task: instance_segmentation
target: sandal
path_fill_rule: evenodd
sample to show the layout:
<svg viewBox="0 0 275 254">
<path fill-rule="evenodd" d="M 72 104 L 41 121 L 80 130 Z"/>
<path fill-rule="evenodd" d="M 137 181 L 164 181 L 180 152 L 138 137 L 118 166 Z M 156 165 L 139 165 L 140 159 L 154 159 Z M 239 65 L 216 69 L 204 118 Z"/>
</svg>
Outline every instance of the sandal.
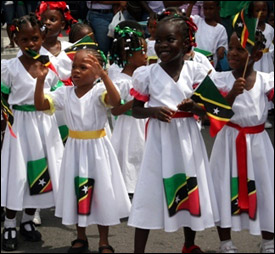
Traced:
<svg viewBox="0 0 275 254">
<path fill-rule="evenodd" d="M 3 231 L 2 245 L 2 249 L 6 251 L 15 251 L 17 248 L 17 232 L 16 228 L 4 228 Z M 15 238 L 12 237 L 12 231 L 15 231 Z M 7 233 L 8 231 L 8 238 L 5 238 L 5 233 Z"/>
<path fill-rule="evenodd" d="M 71 245 L 73 245 L 69 248 L 68 253 L 83 253 L 87 251 L 88 249 L 88 242 L 87 240 L 77 239 L 73 241 L 72 241 Z M 81 247 L 77 247 L 73 248 L 73 246 L 77 243 L 83 244 L 82 245 Z"/>
<path fill-rule="evenodd" d="M 115 253 L 115 251 L 111 245 L 104 245 L 100 247 L 99 247 L 98 251 L 99 253 L 103 253 L 104 250 L 109 250 L 113 252 L 111 253 Z"/>
<path fill-rule="evenodd" d="M 20 226 L 20 234 L 24 236 L 26 241 L 36 242 L 40 241 L 42 237 L 40 232 L 36 230 L 35 226 L 33 222 L 34 221 L 28 221 L 24 223 L 21 223 Z M 31 229 L 31 231 L 27 231 L 25 227 L 26 225 L 30 225 Z"/>
<path fill-rule="evenodd" d="M 195 245 L 193 245 L 188 248 L 184 245 L 182 251 L 182 253 L 205 253 L 201 251 L 200 247 L 199 247 Z"/>
</svg>

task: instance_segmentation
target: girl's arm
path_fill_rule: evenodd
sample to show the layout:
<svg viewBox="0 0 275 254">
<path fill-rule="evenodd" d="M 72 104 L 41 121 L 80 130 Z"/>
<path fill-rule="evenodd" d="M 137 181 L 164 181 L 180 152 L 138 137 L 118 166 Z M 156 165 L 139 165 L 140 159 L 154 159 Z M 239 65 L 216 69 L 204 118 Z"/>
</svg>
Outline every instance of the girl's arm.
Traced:
<svg viewBox="0 0 275 254">
<path fill-rule="evenodd" d="M 93 71 L 95 78 L 95 79 L 99 77 L 101 78 L 104 83 L 105 86 L 107 91 L 107 94 L 105 98 L 105 103 L 111 106 L 115 107 L 120 105 L 121 100 L 120 95 L 113 83 L 106 72 L 102 67 L 95 56 L 90 54 L 88 54 L 88 57 L 84 59 L 91 67 L 92 72 Z"/>
<path fill-rule="evenodd" d="M 37 80 L 36 85 L 34 96 L 34 100 L 35 108 L 39 111 L 49 110 L 50 109 L 50 105 L 48 100 L 44 98 L 44 83 L 48 72 L 48 68 L 41 64 L 40 69 L 38 72 Z"/>
<path fill-rule="evenodd" d="M 111 112 L 114 116 L 118 116 L 123 114 L 129 110 L 132 109 L 133 101 L 133 100 L 130 101 L 124 104 L 121 103 L 119 106 L 114 107 L 111 111 Z"/>
<path fill-rule="evenodd" d="M 202 117 L 202 116 L 206 115 L 206 111 L 200 106 L 191 99 L 189 99 L 191 98 L 183 100 L 178 106 L 178 109 L 184 111 L 188 112 L 192 112 L 194 114 Z"/>
<path fill-rule="evenodd" d="M 145 108 L 144 106 L 145 102 L 144 102 L 134 99 L 132 111 L 133 113 L 133 117 L 140 119 L 149 118 L 155 118 L 161 121 L 166 122 L 171 122 L 172 118 L 175 113 L 176 112 L 166 107 L 157 107 Z"/>
</svg>

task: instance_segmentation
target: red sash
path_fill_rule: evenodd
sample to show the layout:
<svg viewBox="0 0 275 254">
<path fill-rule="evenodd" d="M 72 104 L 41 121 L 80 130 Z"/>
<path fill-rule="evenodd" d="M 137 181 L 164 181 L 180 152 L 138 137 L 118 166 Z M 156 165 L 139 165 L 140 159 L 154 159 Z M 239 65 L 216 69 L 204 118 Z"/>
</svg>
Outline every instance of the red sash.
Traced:
<svg viewBox="0 0 275 254">
<path fill-rule="evenodd" d="M 256 126 L 246 127 L 242 127 L 236 124 L 229 122 L 228 121 L 227 125 L 238 130 L 240 132 L 239 133 L 236 139 L 236 143 L 237 163 L 238 170 L 239 184 L 239 197 L 238 204 L 241 210 L 245 210 L 248 211 L 249 207 L 248 193 L 247 180 L 247 153 L 246 134 L 255 134 L 260 133 L 264 131 L 264 124 L 263 124 Z"/>
</svg>

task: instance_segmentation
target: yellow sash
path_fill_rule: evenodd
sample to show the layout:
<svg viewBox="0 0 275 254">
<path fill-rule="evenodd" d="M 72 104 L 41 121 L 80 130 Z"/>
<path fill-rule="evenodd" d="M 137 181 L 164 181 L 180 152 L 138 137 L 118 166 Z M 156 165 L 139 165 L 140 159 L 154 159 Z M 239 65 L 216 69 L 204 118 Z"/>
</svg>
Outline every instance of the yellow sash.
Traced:
<svg viewBox="0 0 275 254">
<path fill-rule="evenodd" d="M 77 131 L 69 130 L 69 136 L 70 138 L 79 139 L 97 139 L 106 136 L 105 128 L 100 130 L 90 131 Z"/>
</svg>

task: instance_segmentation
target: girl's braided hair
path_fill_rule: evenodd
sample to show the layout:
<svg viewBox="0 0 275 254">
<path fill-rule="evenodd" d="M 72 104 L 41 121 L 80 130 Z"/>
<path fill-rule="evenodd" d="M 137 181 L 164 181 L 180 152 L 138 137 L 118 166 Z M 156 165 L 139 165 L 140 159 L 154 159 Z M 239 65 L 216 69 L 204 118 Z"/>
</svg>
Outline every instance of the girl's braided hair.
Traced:
<svg viewBox="0 0 275 254">
<path fill-rule="evenodd" d="M 193 21 L 191 17 L 187 17 L 186 14 L 176 7 L 170 7 L 166 9 L 158 16 L 158 20 L 161 22 L 169 22 L 178 23 L 181 27 L 182 34 L 185 39 L 186 36 L 189 40 L 189 46 L 188 50 L 189 52 L 192 48 L 197 46 L 195 40 L 195 34 L 197 30 L 198 29 L 196 25 Z"/>
<path fill-rule="evenodd" d="M 125 66 L 128 62 L 129 57 L 131 57 L 134 52 L 141 51 L 143 50 L 142 45 L 142 38 L 144 38 L 143 31 L 142 27 L 137 22 L 131 21 L 123 21 L 116 26 L 115 31 L 113 45 L 110 54 L 110 59 L 111 61 L 116 63 L 117 65 L 121 67 L 125 67 Z"/>
<path fill-rule="evenodd" d="M 30 13 L 29 15 L 26 15 L 19 18 L 14 19 L 10 28 L 12 38 L 21 31 L 23 25 L 29 24 L 33 27 L 37 26 L 41 31 L 41 32 L 45 32 L 46 31 L 46 27 L 39 21 L 34 13 Z"/>
</svg>

